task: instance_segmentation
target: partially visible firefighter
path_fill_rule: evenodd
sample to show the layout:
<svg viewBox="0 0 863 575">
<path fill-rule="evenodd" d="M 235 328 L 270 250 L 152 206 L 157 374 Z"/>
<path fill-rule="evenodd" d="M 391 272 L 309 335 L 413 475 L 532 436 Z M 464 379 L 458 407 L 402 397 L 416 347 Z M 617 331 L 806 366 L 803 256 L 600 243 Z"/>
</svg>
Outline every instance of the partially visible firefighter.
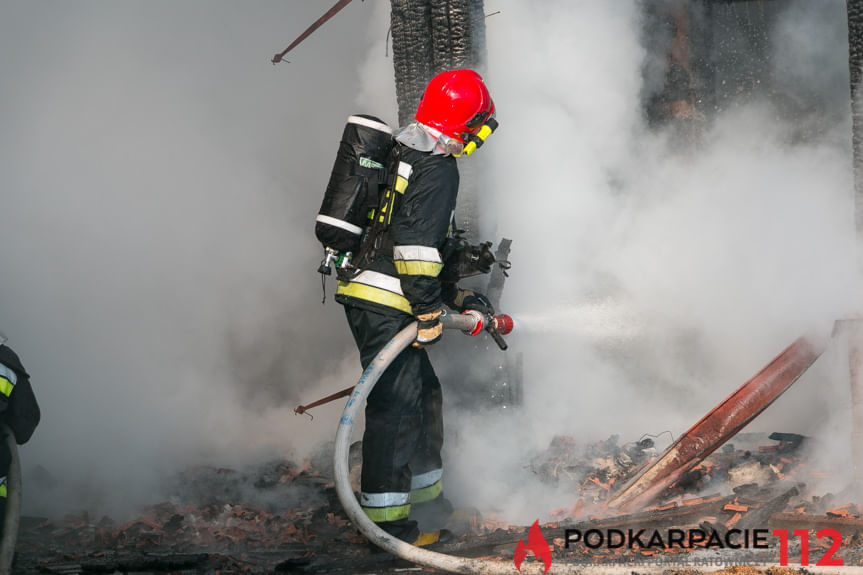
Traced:
<svg viewBox="0 0 863 575">
<path fill-rule="evenodd" d="M 30 383 L 29 376 L 17 354 L 5 344 L 7 338 L 0 332 L 0 439 L 0 510 L 0 533 L 2 533 L 6 509 L 7 493 L 7 476 L 11 464 L 12 456 L 5 438 L 3 429 L 8 428 L 14 434 L 16 443 L 21 445 L 29 440 L 40 420 L 40 410 Z"/>
<path fill-rule="evenodd" d="M 320 272 L 329 274 L 329 262 L 335 261 L 339 279 L 335 299 L 343 304 L 351 331 L 359 349 L 362 366 L 367 367 L 384 345 L 411 322 L 418 321 L 416 340 L 398 356 L 380 378 L 368 398 L 362 449 L 361 506 L 369 517 L 386 532 L 417 547 L 447 541 L 453 533 L 443 528 L 454 509 L 443 493 L 441 448 L 443 443 L 442 394 L 440 384 L 424 348 L 441 339 L 443 304 L 459 312 L 471 309 L 493 314 L 491 303 L 483 294 L 459 288 L 458 279 L 490 270 L 494 260 L 489 243 L 471 245 L 459 236 L 454 217 L 460 177 L 455 157 L 472 154 L 497 127 L 494 104 L 482 77 L 473 70 L 461 69 L 438 73 L 427 85 L 413 121 L 390 136 L 387 125 L 372 116 L 352 116 L 346 129 L 316 230 L 325 247 L 339 243 L 324 238 L 326 230 L 343 234 L 348 241 L 330 249 Z M 341 201 L 336 201 L 336 187 L 342 186 Z"/>
</svg>

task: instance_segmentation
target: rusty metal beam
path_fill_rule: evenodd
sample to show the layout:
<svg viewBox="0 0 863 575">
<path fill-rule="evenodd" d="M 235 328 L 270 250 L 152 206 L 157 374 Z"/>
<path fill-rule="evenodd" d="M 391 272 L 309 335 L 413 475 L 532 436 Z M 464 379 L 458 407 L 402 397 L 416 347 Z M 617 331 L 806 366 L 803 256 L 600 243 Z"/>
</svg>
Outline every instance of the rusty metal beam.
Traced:
<svg viewBox="0 0 863 575">
<path fill-rule="evenodd" d="M 274 65 L 284 60 L 284 56 L 342 9 L 349 4 L 352 0 L 338 0 L 327 12 L 313 23 L 305 30 L 285 49 L 282 52 L 275 54 L 271 61 Z"/>
<path fill-rule="evenodd" d="M 767 407 L 795 382 L 823 352 L 824 347 L 801 337 L 783 351 L 749 380 L 713 409 L 670 446 L 660 458 L 649 464 L 615 494 L 608 505 L 623 511 L 632 511 L 646 506 L 677 480 L 688 470 L 706 457 L 739 431 Z"/>
</svg>

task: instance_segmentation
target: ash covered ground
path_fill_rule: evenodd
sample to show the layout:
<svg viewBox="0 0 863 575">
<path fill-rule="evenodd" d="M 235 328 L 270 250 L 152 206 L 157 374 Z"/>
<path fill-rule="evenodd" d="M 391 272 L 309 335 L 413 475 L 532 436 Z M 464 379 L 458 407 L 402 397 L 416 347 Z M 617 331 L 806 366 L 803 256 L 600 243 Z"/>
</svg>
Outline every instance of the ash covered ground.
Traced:
<svg viewBox="0 0 863 575">
<path fill-rule="evenodd" d="M 814 492 L 808 487 L 823 475 L 807 459 L 807 438 L 797 434 L 741 434 L 691 470 L 652 505 L 634 513 L 621 514 L 605 505 L 612 493 L 658 455 L 651 438 L 621 444 L 616 436 L 595 443 L 580 443 L 571 437 L 557 436 L 545 450 L 525 458 L 525 465 L 550 487 L 572 489 L 572 507 L 542 511 L 554 519 L 539 525 L 554 562 L 637 569 L 665 568 L 670 573 L 686 573 L 725 565 L 726 573 L 793 573 L 778 569 L 781 549 L 772 535 L 766 548 L 729 549 L 722 541 L 743 541 L 729 531 L 810 530 L 809 552 L 813 564 L 827 552 L 832 542 L 815 534 L 825 528 L 841 533 L 841 544 L 833 557 L 848 565 L 863 565 L 863 509 L 837 494 Z M 123 522 L 82 510 L 59 519 L 23 517 L 15 573 L 270 573 L 275 572 L 336 573 L 428 572 L 371 548 L 364 536 L 348 521 L 336 497 L 329 459 L 331 445 L 324 445 L 316 456 L 300 462 L 277 460 L 238 467 L 193 466 L 165 480 L 165 501 L 142 509 L 136 518 Z M 453 527 L 460 537 L 440 549 L 445 553 L 511 562 L 517 545 L 529 540 L 529 526 L 508 524 L 503 517 L 487 514 Z M 651 533 L 667 534 L 671 530 L 711 532 L 716 539 L 682 547 L 648 541 Z M 634 546 L 597 545 L 596 534 L 644 529 L 644 539 Z M 792 536 L 788 550 L 790 568 L 800 568 L 800 543 Z M 576 530 L 583 533 L 594 529 L 593 546 L 569 541 Z M 353 481 L 359 468 L 352 466 Z"/>
</svg>

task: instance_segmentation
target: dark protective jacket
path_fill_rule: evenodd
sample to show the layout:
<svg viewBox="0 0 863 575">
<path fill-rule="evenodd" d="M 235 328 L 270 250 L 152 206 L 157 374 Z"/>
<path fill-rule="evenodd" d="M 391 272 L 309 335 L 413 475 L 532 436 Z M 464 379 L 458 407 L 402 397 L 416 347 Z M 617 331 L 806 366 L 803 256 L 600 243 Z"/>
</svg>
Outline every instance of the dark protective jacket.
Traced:
<svg viewBox="0 0 863 575">
<path fill-rule="evenodd" d="M 40 419 L 40 412 L 27 374 L 17 354 L 5 345 L 0 345 L 0 423 L 8 426 L 12 431 L 18 444 L 23 444 L 29 440 Z M 12 454 L 5 438 L 5 433 L 0 433 L 0 535 L 4 527 L 2 519 L 5 515 L 7 492 L 7 476 L 12 460 Z"/>
<path fill-rule="evenodd" d="M 28 441 L 40 420 L 40 410 L 29 380 L 29 376 L 16 353 L 5 345 L 0 345 L 0 422 L 4 423 L 10 427 L 15 434 L 18 445 Z M 0 475 L 5 475 L 5 470 L 0 470 Z"/>
<path fill-rule="evenodd" d="M 388 218 L 389 224 L 371 258 L 367 261 L 357 261 L 358 273 L 348 281 L 339 281 L 335 299 L 341 303 L 389 314 L 405 313 L 414 315 L 426 313 L 440 308 L 442 303 L 440 277 L 444 264 L 441 252 L 451 230 L 459 183 L 459 176 L 455 157 L 418 151 L 397 143 L 399 150 L 398 174 L 394 183 L 393 202 L 375 216 Z"/>
</svg>

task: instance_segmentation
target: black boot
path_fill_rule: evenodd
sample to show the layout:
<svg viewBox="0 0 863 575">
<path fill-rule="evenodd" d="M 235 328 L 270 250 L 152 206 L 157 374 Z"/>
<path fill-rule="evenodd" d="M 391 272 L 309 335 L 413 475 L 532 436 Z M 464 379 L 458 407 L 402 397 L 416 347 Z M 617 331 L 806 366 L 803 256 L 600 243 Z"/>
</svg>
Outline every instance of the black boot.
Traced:
<svg viewBox="0 0 863 575">
<path fill-rule="evenodd" d="M 431 531 L 420 531 L 415 521 L 409 520 L 398 520 L 400 521 L 376 523 L 383 530 L 395 537 L 412 545 L 429 549 L 433 549 L 451 541 L 455 539 L 454 535 L 450 530 L 443 529 Z M 382 552 L 382 549 L 370 541 L 369 546 L 373 552 Z"/>
</svg>

